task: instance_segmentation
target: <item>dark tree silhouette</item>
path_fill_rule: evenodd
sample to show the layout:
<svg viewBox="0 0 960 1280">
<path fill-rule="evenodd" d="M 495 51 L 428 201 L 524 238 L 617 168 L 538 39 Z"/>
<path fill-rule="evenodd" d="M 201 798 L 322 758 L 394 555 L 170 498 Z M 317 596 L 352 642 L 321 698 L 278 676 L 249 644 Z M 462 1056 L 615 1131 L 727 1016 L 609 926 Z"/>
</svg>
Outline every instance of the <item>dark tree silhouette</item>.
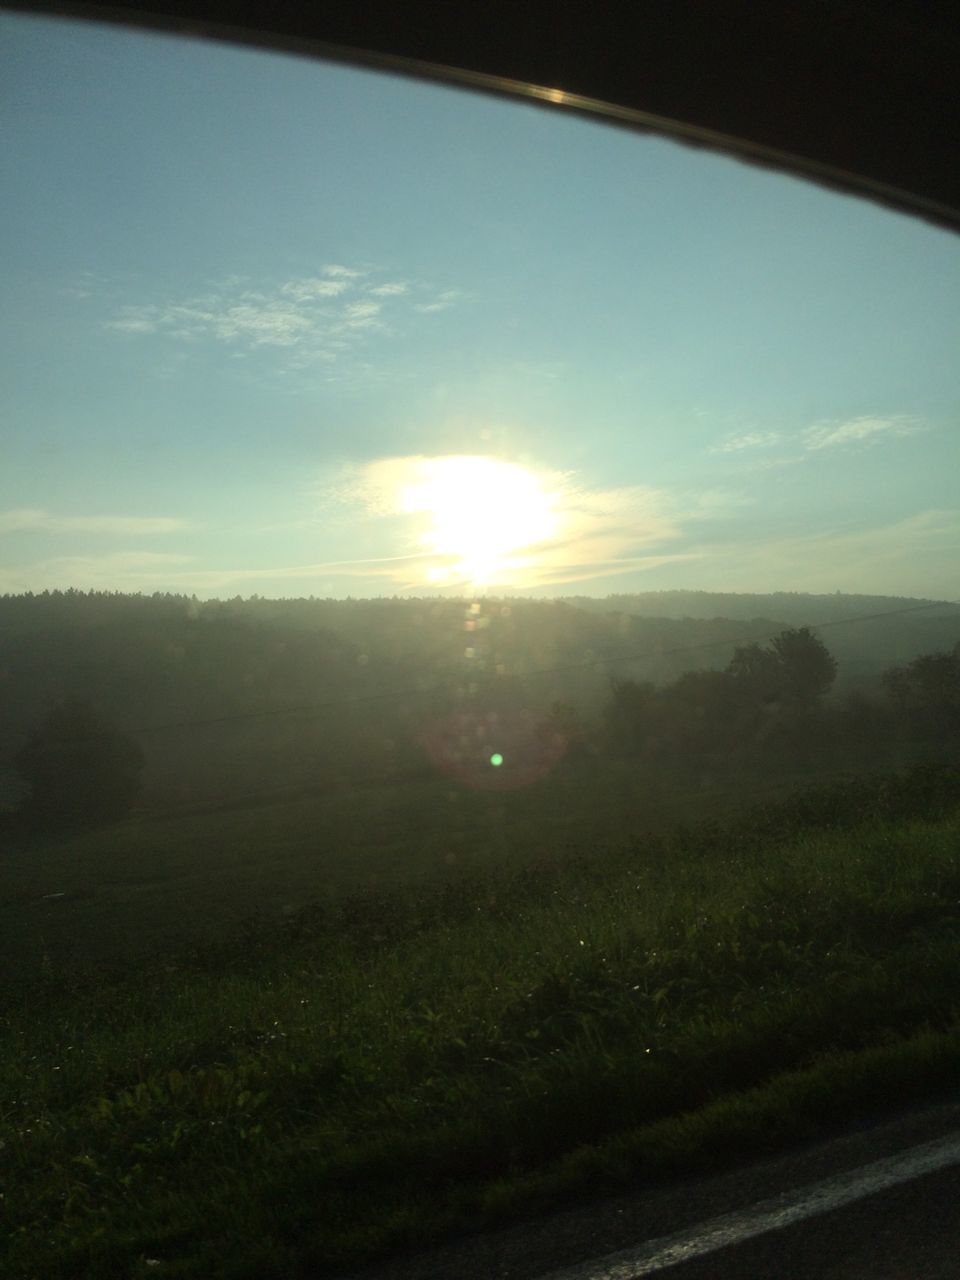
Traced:
<svg viewBox="0 0 960 1280">
<path fill-rule="evenodd" d="M 956 733 L 960 728 L 960 642 L 949 652 L 939 652 L 922 655 L 906 665 L 889 669 L 882 678 L 883 687 L 900 709 L 912 722 L 915 728 L 932 733 Z"/>
<path fill-rule="evenodd" d="M 784 630 L 772 640 L 770 649 L 753 644 L 737 649 L 727 669 L 732 678 L 758 701 L 797 707 L 810 707 L 832 687 L 837 671 L 837 663 L 821 640 L 807 627 Z"/>
<path fill-rule="evenodd" d="M 825 695 L 833 685 L 837 672 L 837 662 L 823 643 L 808 626 L 784 631 L 771 642 L 783 673 L 784 687 L 788 697 L 796 702 L 808 704 Z"/>
<path fill-rule="evenodd" d="M 140 792 L 144 755 L 136 741 L 110 727 L 90 704 L 78 698 L 70 698 L 57 705 L 37 731 L 13 758 L 16 767 L 31 791 L 21 812 L 33 825 L 47 827 L 86 825 L 115 819 L 127 813 Z"/>
<path fill-rule="evenodd" d="M 639 751 L 644 744 L 656 698 L 656 688 L 651 682 L 639 682 L 627 679 L 613 678 L 610 683 L 610 699 L 604 710 L 605 731 L 608 744 L 616 751 L 630 754 Z"/>
</svg>

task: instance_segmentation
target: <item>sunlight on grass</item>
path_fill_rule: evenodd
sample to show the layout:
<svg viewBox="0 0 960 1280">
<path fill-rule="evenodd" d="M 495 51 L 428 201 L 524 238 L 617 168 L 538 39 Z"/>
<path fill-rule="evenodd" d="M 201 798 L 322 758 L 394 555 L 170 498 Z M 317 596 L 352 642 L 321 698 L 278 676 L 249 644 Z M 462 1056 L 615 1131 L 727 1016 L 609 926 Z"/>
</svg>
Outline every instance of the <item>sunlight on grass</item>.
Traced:
<svg viewBox="0 0 960 1280">
<path fill-rule="evenodd" d="M 822 1119 L 872 1099 L 870 1080 L 900 1061 L 902 1094 L 960 1061 L 952 992 L 960 984 L 958 818 L 922 823 L 874 821 L 851 830 L 772 839 L 751 822 L 683 834 L 598 860 L 545 864 L 380 895 L 368 892 L 209 940 L 206 946 L 124 974 L 92 980 L 43 967 L 29 989 L 7 993 L 0 1091 L 10 1101 L 3 1119 L 5 1205 L 13 1227 L 10 1273 L 114 1275 L 144 1256 L 165 1259 L 173 1274 L 236 1277 L 255 1274 L 239 1241 L 255 1234 L 286 1261 L 340 1267 L 416 1238 L 425 1240 L 465 1219 L 492 1220 L 571 1189 L 716 1161 L 721 1133 L 729 1157 Z M 841 1088 L 832 1103 L 823 1081 L 860 1078 L 849 1063 L 872 1063 L 859 1094 Z"/>
</svg>

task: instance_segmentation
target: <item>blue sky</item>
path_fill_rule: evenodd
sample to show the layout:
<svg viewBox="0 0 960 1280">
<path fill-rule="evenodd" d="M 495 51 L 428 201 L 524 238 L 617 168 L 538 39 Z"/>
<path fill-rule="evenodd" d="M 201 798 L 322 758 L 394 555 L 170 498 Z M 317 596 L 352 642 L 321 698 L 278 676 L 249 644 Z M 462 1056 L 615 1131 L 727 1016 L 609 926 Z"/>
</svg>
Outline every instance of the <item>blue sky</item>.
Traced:
<svg viewBox="0 0 960 1280">
<path fill-rule="evenodd" d="M 857 591 L 956 598 L 960 557 L 960 240 L 915 220 L 717 156 L 545 110 L 343 67 L 94 26 L 0 16 L 0 254 L 5 285 L 0 352 L 0 592 L 72 587 L 229 595 L 487 593 L 594 594 L 656 589 Z"/>
</svg>

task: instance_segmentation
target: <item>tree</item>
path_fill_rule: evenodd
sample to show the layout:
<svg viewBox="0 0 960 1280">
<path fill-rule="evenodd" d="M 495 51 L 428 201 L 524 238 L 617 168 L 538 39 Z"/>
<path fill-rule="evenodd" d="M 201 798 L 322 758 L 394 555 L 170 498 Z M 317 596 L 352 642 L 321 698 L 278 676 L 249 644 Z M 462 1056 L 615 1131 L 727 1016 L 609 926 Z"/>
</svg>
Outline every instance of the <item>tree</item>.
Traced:
<svg viewBox="0 0 960 1280">
<path fill-rule="evenodd" d="M 934 732 L 956 732 L 960 727 L 960 642 L 949 652 L 938 652 L 922 655 L 906 665 L 893 668 L 884 673 L 882 680 L 885 690 L 903 712 L 921 729 Z"/>
<path fill-rule="evenodd" d="M 22 811 L 32 824 L 44 827 L 86 825 L 113 820 L 127 813 L 140 792 L 144 757 L 141 748 L 133 739 L 109 726 L 88 702 L 72 696 L 56 706 L 33 736 L 14 757 L 15 766 L 31 790 Z"/>
<path fill-rule="evenodd" d="M 656 691 L 653 684 L 614 677 L 610 683 L 610 700 L 604 710 L 605 737 L 614 751 L 630 754 L 638 752 L 643 748 L 649 731 L 650 716 L 656 699 Z"/>
<path fill-rule="evenodd" d="M 837 672 L 837 662 L 823 643 L 809 627 L 784 630 L 771 643 L 782 670 L 784 689 L 787 697 L 796 703 L 811 704 L 828 692 L 834 683 Z"/>
<path fill-rule="evenodd" d="M 725 674 L 733 681 L 739 695 L 748 702 L 764 706 L 780 701 L 782 694 L 782 676 L 781 665 L 775 650 L 764 648 L 756 642 L 736 648 Z"/>
<path fill-rule="evenodd" d="M 730 676 L 757 703 L 806 708 L 811 706 L 830 689 L 836 677 L 837 663 L 821 640 L 807 627 L 784 630 L 772 640 L 770 648 L 763 648 L 756 643 L 737 649 L 727 669 Z"/>
</svg>

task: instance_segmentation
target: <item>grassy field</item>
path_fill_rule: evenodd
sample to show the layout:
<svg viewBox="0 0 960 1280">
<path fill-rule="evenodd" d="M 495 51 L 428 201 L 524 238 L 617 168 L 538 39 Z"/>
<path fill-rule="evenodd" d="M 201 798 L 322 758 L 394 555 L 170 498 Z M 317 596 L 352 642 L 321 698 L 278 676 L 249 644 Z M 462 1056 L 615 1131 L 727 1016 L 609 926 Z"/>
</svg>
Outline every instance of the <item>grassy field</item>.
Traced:
<svg viewBox="0 0 960 1280">
<path fill-rule="evenodd" d="M 280 917 L 270 910 L 235 931 L 220 924 L 182 950 L 88 973 L 47 953 L 7 986 L 2 1018 L 0 1180 L 10 1277 L 248 1277 L 328 1274 L 447 1233 L 496 1221 L 569 1194 L 709 1167 L 844 1117 L 955 1081 L 960 1055 L 960 847 L 957 775 L 949 773 L 838 785 L 729 820 L 648 837 L 597 857 L 478 864 L 456 875 L 346 892 Z M 78 931 L 63 953 L 86 942 L 95 922 L 81 914 L 61 917 Z"/>
<path fill-rule="evenodd" d="M 37 845 L 15 839 L 0 860 L 0 986 L 30 978 L 45 957 L 59 967 L 114 965 L 179 950 L 234 929 L 252 913 L 280 920 L 308 904 L 356 891 L 406 889 L 441 879 L 451 880 L 559 860 L 588 849 L 600 858 L 645 834 L 669 832 L 681 820 L 726 814 L 757 794 L 755 782 L 685 785 L 641 775 L 630 760 L 589 761 L 518 792 L 484 793 L 458 788 L 440 779 L 250 800 L 180 812 L 144 812 L 115 826 Z M 766 795 L 779 796 L 791 791 L 791 779 L 766 784 Z"/>
</svg>

